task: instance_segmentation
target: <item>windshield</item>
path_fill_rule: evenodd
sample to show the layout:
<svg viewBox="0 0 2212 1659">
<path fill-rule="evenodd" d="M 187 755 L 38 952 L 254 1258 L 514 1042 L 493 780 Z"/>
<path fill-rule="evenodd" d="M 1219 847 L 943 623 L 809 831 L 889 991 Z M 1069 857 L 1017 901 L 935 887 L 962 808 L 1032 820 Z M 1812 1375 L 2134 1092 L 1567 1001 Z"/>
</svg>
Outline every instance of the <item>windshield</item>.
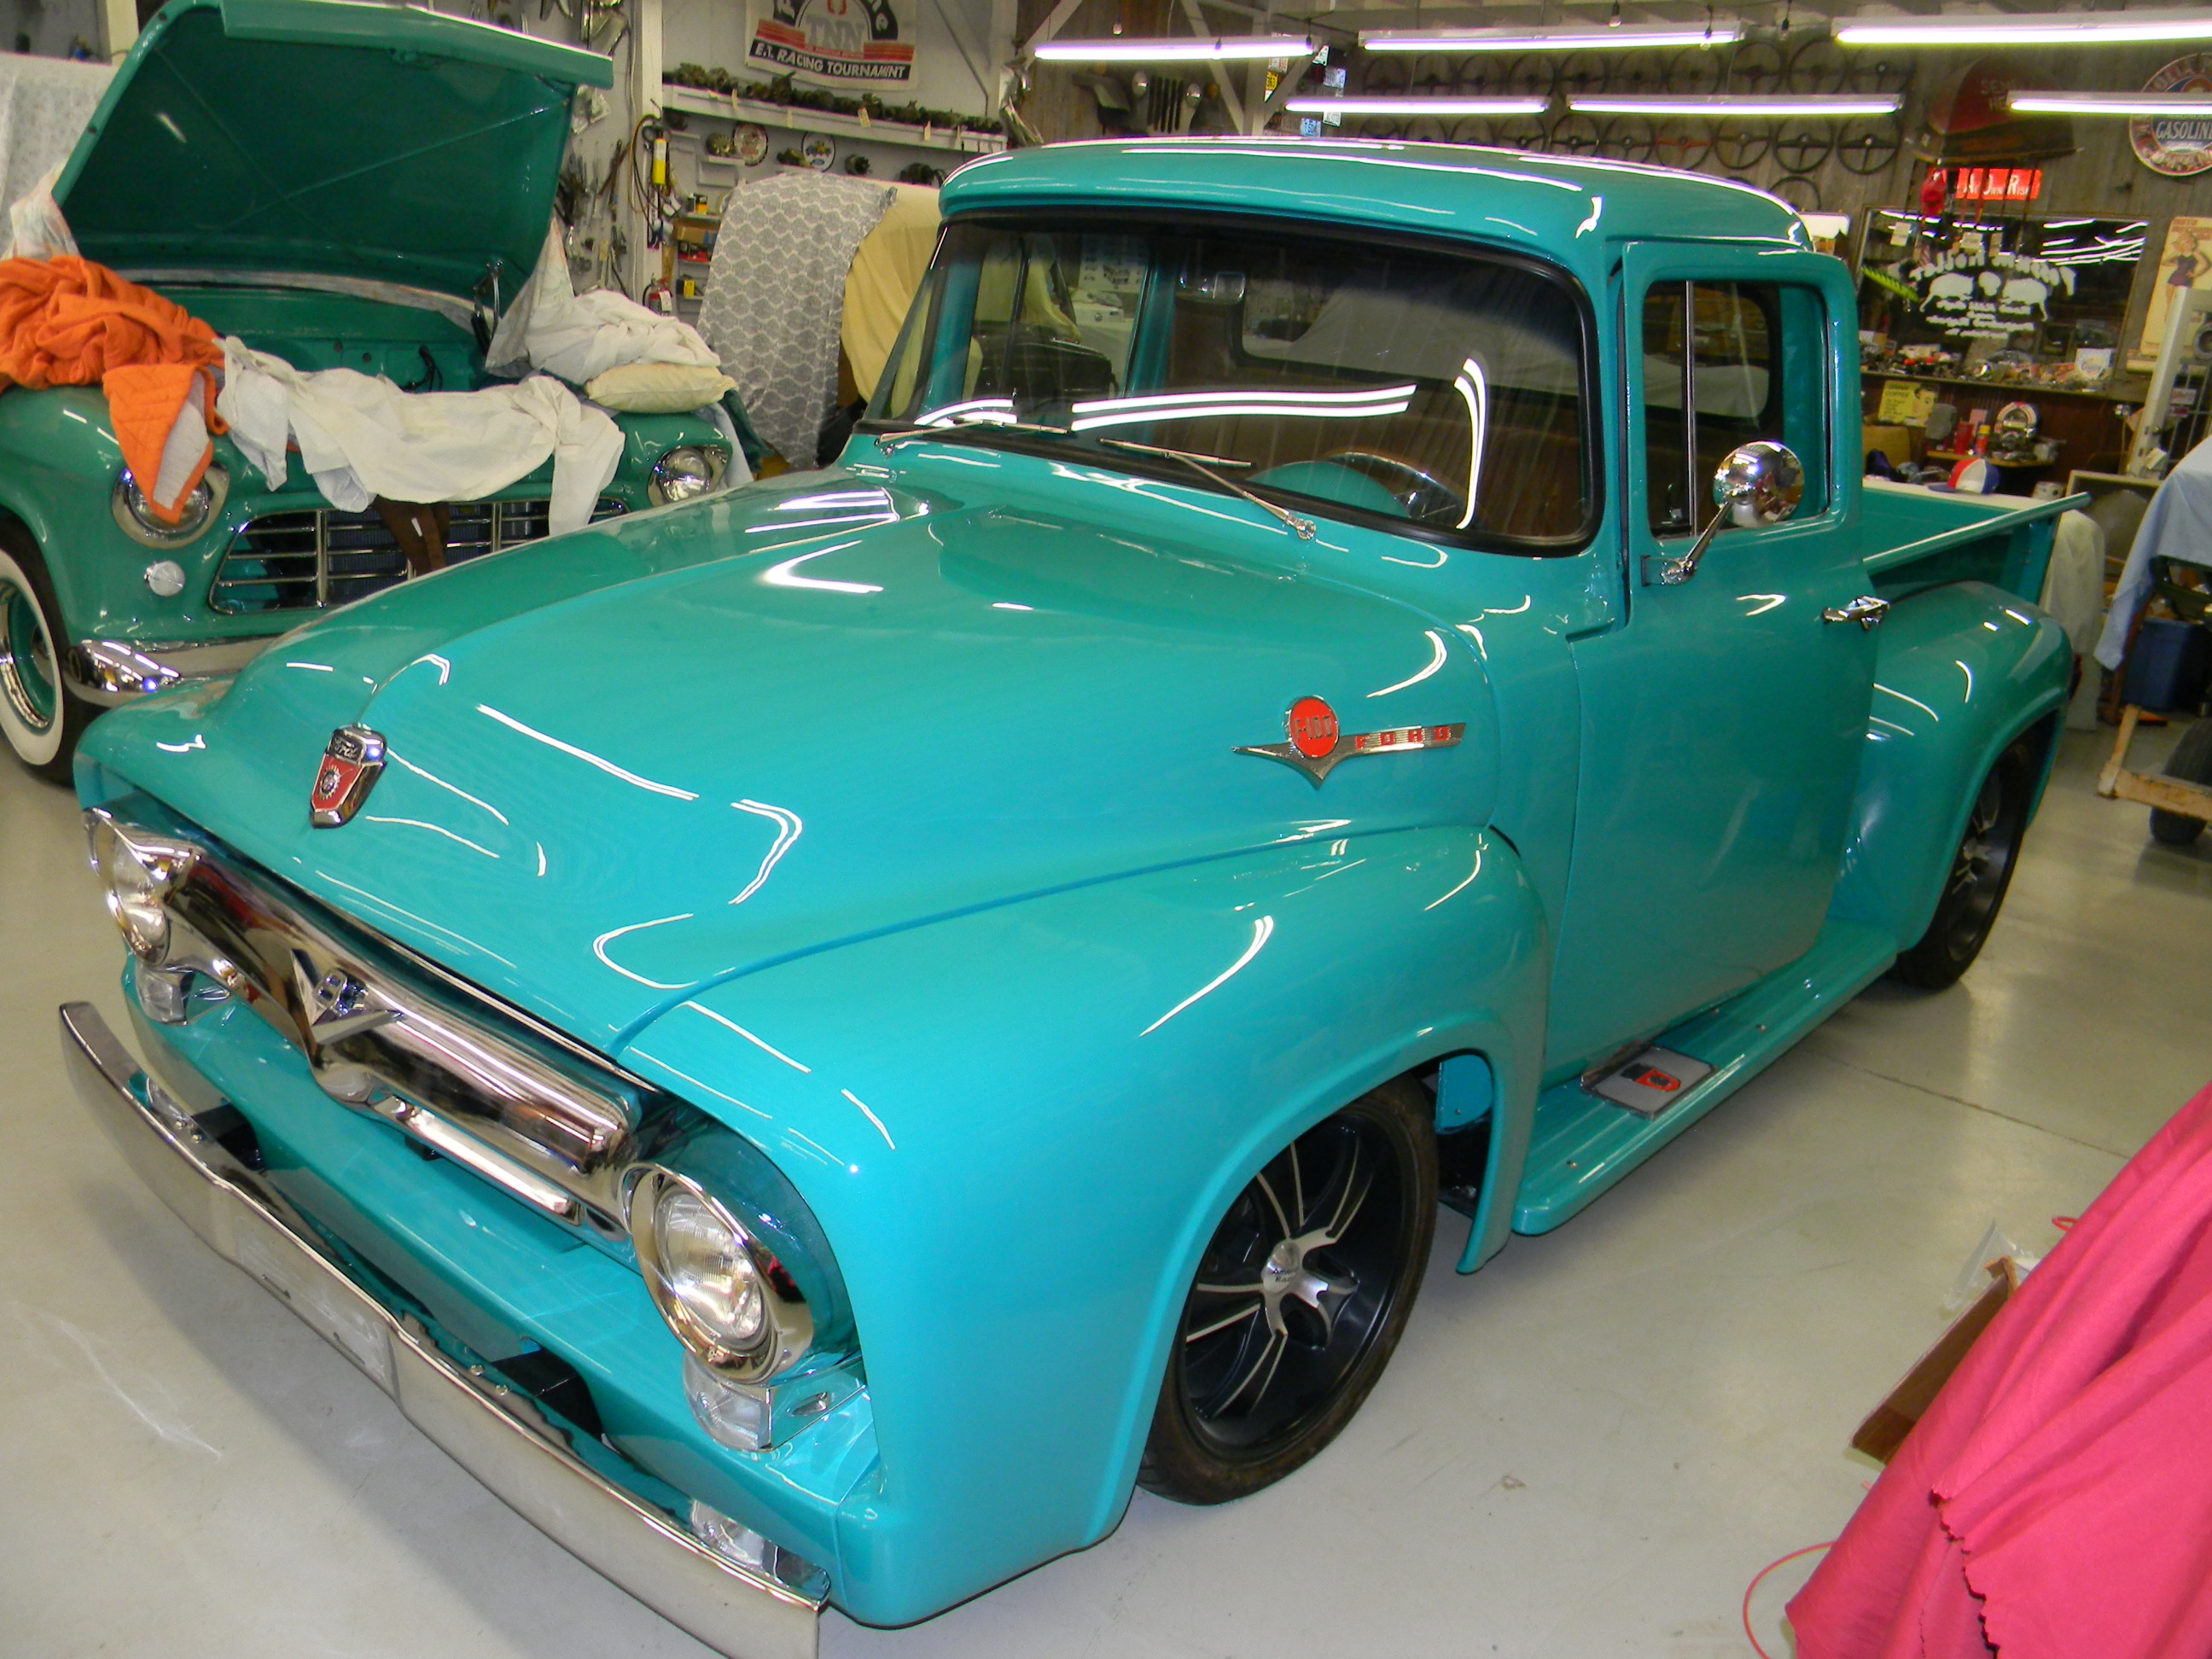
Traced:
<svg viewBox="0 0 2212 1659">
<path fill-rule="evenodd" d="M 1477 539 L 1557 544 L 1581 540 L 1590 514 L 1583 416 L 1583 331 L 1577 307 L 1564 283 L 1505 259 L 1227 228 L 1036 229 L 991 222 L 951 224 L 868 413 L 875 424 L 951 426 L 980 421 L 1068 428 L 1058 442 L 1089 448 L 1112 439 L 1180 449 L 1235 468 L 1235 482 L 1341 516 L 1370 517 Z"/>
</svg>

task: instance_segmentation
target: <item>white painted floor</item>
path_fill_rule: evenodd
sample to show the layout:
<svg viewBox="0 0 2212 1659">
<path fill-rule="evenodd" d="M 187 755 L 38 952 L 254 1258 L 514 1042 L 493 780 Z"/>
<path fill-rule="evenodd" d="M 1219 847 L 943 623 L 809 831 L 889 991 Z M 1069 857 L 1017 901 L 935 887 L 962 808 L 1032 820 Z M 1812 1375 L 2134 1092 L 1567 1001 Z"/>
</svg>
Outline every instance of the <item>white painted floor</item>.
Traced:
<svg viewBox="0 0 2212 1659">
<path fill-rule="evenodd" d="M 880 1632 L 830 1616 L 822 1643 L 831 1659 L 1062 1656 L 1351 1659 L 1417 1653 L 1544 1659 L 1747 1655 L 1737 1607 L 1762 1564 L 1836 1533 L 1873 1471 L 1844 1449 L 1850 1429 L 1940 1330 L 1950 1281 L 1992 1219 L 2036 1249 L 2212 1072 L 2212 842 L 2183 853 L 2149 842 L 2142 808 L 2096 800 L 2089 783 L 2107 736 L 2073 735 L 1991 945 L 1960 988 L 1929 998 L 1880 985 L 1583 1217 L 1547 1238 L 1518 1240 L 1475 1278 L 1453 1274 L 1465 1224 L 1448 1217 L 1407 1341 L 1360 1418 L 1316 1464 L 1267 1493 L 1224 1510 L 1186 1510 L 1140 1494 L 1115 1535 L 919 1627 Z M 0 764 L 0 1652 L 51 1659 L 98 1653 L 180 1659 L 701 1657 L 706 1651 L 540 1537 L 403 1423 L 382 1395 L 270 1298 L 204 1249 L 133 1180 L 64 1088 L 52 1026 L 57 1002 L 89 995 L 119 1024 L 118 945 L 95 899 L 70 799 Z M 1784 1653 L 1773 1614 L 1805 1563 L 1761 1593 L 1762 1640 Z"/>
</svg>

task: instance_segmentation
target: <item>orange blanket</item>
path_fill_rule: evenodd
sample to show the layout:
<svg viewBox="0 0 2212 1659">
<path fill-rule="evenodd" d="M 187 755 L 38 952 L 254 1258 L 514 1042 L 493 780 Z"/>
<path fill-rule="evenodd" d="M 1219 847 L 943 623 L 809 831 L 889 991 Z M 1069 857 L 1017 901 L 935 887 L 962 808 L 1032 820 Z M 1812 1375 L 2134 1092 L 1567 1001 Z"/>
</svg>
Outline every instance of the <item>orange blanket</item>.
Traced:
<svg viewBox="0 0 2212 1659">
<path fill-rule="evenodd" d="M 224 429 L 214 410 L 214 370 L 222 362 L 222 346 L 212 328 L 163 297 L 90 260 L 65 257 L 50 260 L 0 259 L 0 388 L 16 383 L 31 389 L 100 384 L 107 397 L 112 428 L 130 469 L 159 517 L 173 521 L 180 515 L 183 501 L 200 481 L 213 452 L 202 430 Z M 179 439 L 199 453 L 166 455 L 189 398 L 201 422 L 185 421 Z"/>
</svg>

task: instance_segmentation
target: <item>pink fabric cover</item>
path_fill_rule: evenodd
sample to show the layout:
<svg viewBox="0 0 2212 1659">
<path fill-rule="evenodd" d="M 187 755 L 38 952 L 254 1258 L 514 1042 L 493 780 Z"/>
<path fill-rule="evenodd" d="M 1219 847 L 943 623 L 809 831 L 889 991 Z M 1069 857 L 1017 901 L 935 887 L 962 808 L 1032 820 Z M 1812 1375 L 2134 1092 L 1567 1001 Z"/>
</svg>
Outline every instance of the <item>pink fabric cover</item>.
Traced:
<svg viewBox="0 0 2212 1659">
<path fill-rule="evenodd" d="M 2212 1656 L 2212 1087 L 2206 1088 L 2134 1158 L 1995 1319 L 1906 1440 L 1820 1568 L 1789 1608 L 1801 1659 L 2177 1659 Z"/>
</svg>

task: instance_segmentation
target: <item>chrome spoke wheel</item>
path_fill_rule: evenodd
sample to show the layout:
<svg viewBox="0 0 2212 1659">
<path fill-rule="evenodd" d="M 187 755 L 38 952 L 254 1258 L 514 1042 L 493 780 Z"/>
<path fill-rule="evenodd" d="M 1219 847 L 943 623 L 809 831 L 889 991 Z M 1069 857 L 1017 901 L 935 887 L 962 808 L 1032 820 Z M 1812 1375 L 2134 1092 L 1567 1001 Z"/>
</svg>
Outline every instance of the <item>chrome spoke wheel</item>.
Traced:
<svg viewBox="0 0 2212 1659">
<path fill-rule="evenodd" d="M 1193 1428 L 1202 1442 L 1231 1455 L 1260 1454 L 1294 1438 L 1336 1399 L 1390 1313 L 1402 1272 L 1411 1192 L 1395 1151 L 1378 1126 L 1350 1115 L 1339 1115 L 1300 1137 L 1261 1170 L 1233 1202 L 1206 1250 L 1188 1302 L 1173 1359 Z"/>
</svg>

